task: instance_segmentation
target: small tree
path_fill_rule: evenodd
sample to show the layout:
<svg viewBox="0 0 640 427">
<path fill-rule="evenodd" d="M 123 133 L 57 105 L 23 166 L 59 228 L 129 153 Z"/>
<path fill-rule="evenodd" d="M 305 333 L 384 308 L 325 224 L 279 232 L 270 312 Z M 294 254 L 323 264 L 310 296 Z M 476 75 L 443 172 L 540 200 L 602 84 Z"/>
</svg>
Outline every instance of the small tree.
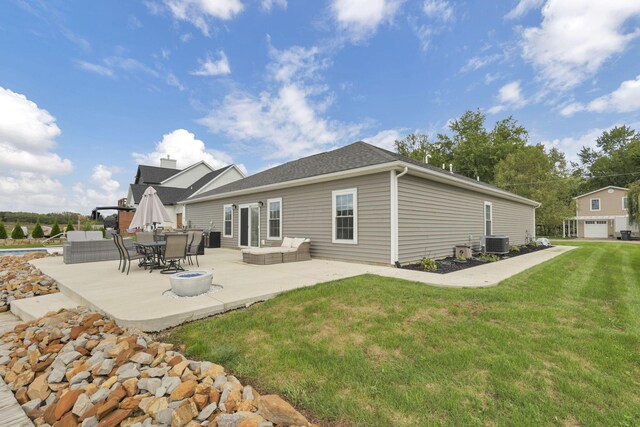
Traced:
<svg viewBox="0 0 640 427">
<path fill-rule="evenodd" d="M 51 230 L 50 235 L 52 237 L 57 235 L 61 233 L 60 228 L 58 223 L 58 219 L 56 218 L 54 221 L 54 223 Z"/>
<path fill-rule="evenodd" d="M 640 180 L 628 186 L 629 187 L 627 203 L 628 202 L 627 210 L 628 214 L 629 224 L 640 225 Z"/>
<path fill-rule="evenodd" d="M 1 220 L 0 223 L 0 239 L 6 239 L 7 237 L 7 232 L 4 224 Z"/>
<path fill-rule="evenodd" d="M 11 235 L 12 239 L 24 239 L 25 237 L 24 231 L 23 230 L 18 220 L 15 225 L 14 229 L 12 231 Z"/>
<path fill-rule="evenodd" d="M 72 220 L 69 217 L 66 228 L 66 232 L 73 231 L 75 230 Z"/>
<path fill-rule="evenodd" d="M 31 234 L 33 238 L 42 238 L 44 237 L 44 233 L 42 227 L 41 227 L 39 219 L 38 219 Z"/>
</svg>

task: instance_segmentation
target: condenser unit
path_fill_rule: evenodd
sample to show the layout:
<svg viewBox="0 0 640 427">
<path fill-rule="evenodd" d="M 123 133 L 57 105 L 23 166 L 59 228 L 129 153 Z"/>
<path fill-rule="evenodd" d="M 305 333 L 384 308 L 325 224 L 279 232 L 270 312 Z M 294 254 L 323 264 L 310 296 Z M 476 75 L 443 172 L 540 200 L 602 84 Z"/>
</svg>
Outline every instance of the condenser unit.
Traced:
<svg viewBox="0 0 640 427">
<path fill-rule="evenodd" d="M 509 251 L 509 236 L 485 236 L 485 250 L 487 253 L 500 254 L 507 254 Z"/>
</svg>

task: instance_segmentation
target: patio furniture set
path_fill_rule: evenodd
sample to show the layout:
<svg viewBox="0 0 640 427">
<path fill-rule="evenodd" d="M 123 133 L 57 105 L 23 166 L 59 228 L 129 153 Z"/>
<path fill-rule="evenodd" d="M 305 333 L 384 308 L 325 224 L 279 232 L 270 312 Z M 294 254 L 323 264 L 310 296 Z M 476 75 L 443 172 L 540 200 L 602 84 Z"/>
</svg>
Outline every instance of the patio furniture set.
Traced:
<svg viewBox="0 0 640 427">
<path fill-rule="evenodd" d="M 310 260 L 310 239 L 306 238 L 295 238 L 285 237 L 280 246 L 261 248 L 251 248 L 242 250 L 243 262 L 251 264 L 264 265 Z"/>
<path fill-rule="evenodd" d="M 151 232 L 142 232 L 136 233 L 136 241 L 131 249 L 126 246 L 124 238 L 120 235 L 114 235 L 114 243 L 120 255 L 120 262 L 118 268 L 121 272 L 127 271 L 128 276 L 133 261 L 138 261 L 138 267 L 148 269 L 150 273 L 155 269 L 161 269 L 161 273 L 168 274 L 184 271 L 181 261 L 185 260 L 192 265 L 194 256 L 197 264 L 199 268 L 198 255 L 204 255 L 204 241 L 202 235 L 202 230 L 190 230 L 185 232 L 158 234 Z"/>
<path fill-rule="evenodd" d="M 66 240 L 63 245 L 63 263 L 70 264 L 101 261 L 114 260 L 119 258 L 119 252 L 114 246 L 110 239 L 104 239 L 101 231 L 69 231 L 66 236 Z M 133 242 L 131 238 L 126 238 L 123 243 L 129 250 L 133 249 Z"/>
</svg>

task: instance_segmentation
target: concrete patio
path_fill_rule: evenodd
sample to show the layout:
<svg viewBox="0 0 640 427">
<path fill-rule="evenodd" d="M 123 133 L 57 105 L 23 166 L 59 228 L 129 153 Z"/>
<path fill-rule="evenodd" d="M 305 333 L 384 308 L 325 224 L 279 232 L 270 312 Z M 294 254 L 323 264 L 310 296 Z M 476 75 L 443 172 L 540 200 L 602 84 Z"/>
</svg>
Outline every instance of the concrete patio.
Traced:
<svg viewBox="0 0 640 427">
<path fill-rule="evenodd" d="M 309 261 L 269 265 L 252 265 L 243 263 L 239 251 L 226 249 L 208 249 L 206 255 L 199 257 L 200 267 L 186 266 L 188 270 L 213 271 L 213 283 L 222 286 L 224 290 L 211 294 L 188 298 L 172 298 L 162 294 L 170 289 L 169 276 L 133 267 L 129 275 L 118 273 L 118 261 L 110 261 L 75 264 L 64 264 L 61 257 L 49 257 L 32 261 L 43 273 L 55 279 L 59 284 L 61 293 L 14 301 L 11 306 L 12 312 L 25 320 L 43 316 L 47 311 L 82 305 L 107 314 L 122 326 L 136 328 L 150 332 L 162 330 L 186 322 L 217 314 L 269 299 L 283 292 L 320 283 L 369 273 L 388 277 L 404 279 L 431 285 L 456 288 L 493 286 L 515 274 L 562 254 L 575 248 L 568 246 L 558 246 L 549 249 L 502 261 L 498 264 L 488 264 L 448 274 L 427 273 L 381 266 L 316 259 Z"/>
</svg>

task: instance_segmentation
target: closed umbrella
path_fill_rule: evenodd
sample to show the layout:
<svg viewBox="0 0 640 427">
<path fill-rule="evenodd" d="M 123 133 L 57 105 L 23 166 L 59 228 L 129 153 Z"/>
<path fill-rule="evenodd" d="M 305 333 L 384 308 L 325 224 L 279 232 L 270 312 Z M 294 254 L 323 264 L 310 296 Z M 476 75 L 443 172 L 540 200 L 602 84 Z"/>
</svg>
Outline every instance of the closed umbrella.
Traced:
<svg viewBox="0 0 640 427">
<path fill-rule="evenodd" d="M 157 191 L 151 186 L 146 189 L 131 221 L 130 228 L 142 228 L 147 225 L 155 225 L 156 223 L 171 222 L 171 218 L 157 194 Z"/>
</svg>

